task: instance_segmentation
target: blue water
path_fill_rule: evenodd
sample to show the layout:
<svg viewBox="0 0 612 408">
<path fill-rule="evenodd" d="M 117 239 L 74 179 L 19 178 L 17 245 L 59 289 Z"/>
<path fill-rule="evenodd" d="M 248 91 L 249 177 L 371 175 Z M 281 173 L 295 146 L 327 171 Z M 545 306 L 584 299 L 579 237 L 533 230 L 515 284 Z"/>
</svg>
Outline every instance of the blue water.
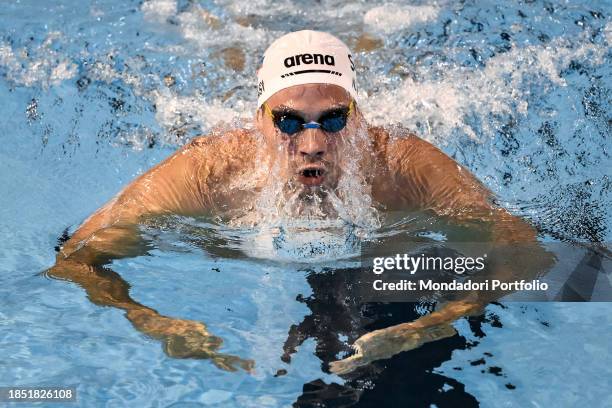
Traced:
<svg viewBox="0 0 612 408">
<path fill-rule="evenodd" d="M 387 406 L 410 400 L 414 406 L 482 405 L 487 407 L 612 406 L 612 357 L 609 337 L 612 321 L 611 304 L 509 303 L 489 306 L 484 318 L 457 321 L 458 336 L 391 358 L 353 380 L 327 374 L 323 361 L 346 352 L 349 342 L 341 329 L 325 331 L 326 304 L 316 284 L 333 278 L 333 268 L 257 259 L 244 255 L 219 256 L 166 233 L 150 256 L 113 262 L 112 268 L 131 284 L 131 297 L 165 315 L 206 322 L 210 331 L 225 340 L 221 351 L 256 360 L 255 373 L 221 371 L 207 361 L 167 358 L 159 343 L 137 332 L 119 310 L 92 305 L 82 289 L 71 283 L 46 279 L 39 273 L 53 264 L 57 239 L 67 227 L 72 229 L 125 185 L 195 135 L 247 122 L 255 109 L 254 74 L 262 52 L 273 39 L 289 30 L 311 28 L 332 31 L 356 50 L 362 108 L 372 124 L 400 124 L 413 129 L 465 165 L 499 196 L 501 204 L 538 225 L 542 241 L 610 242 L 611 233 L 610 158 L 612 9 L 610 2 L 439 2 L 435 4 L 363 2 L 250 2 L 157 0 L 153 1 L 23 1 L 4 4 L 0 11 L 0 235 L 3 244 L 0 253 L 0 385 L 78 385 L 78 406 L 289 406 L 313 393 L 312 388 L 360 390 L 364 407 L 384 395 Z M 290 327 L 309 321 L 309 316 L 316 321 L 288 364 L 280 360 Z M 400 310 L 395 318 L 414 315 L 414 310 Z M 392 316 L 377 323 L 392 324 Z M 274 376 L 280 368 L 288 374 Z"/>
</svg>

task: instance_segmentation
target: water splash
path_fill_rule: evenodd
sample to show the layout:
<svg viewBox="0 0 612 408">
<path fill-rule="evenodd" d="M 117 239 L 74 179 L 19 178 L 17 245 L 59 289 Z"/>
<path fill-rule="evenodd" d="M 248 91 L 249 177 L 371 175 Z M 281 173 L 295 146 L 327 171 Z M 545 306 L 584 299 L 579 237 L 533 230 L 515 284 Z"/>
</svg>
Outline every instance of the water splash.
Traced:
<svg viewBox="0 0 612 408">
<path fill-rule="evenodd" d="M 230 220 L 230 225 L 240 228 L 254 229 L 258 231 L 245 246 L 251 256 L 290 260 L 302 262 L 328 260 L 358 256 L 360 240 L 366 237 L 381 226 L 380 216 L 374 205 L 371 195 L 371 186 L 365 166 L 372 161 L 368 147 L 370 142 L 365 121 L 360 121 L 350 135 L 341 135 L 344 141 L 337 156 L 341 174 L 336 187 L 320 187 L 313 190 L 307 190 L 286 177 L 286 160 L 289 155 L 287 144 L 278 144 L 278 155 L 266 157 L 260 148 L 256 162 L 267 163 L 269 177 L 251 207 L 242 215 Z M 257 136 L 263 140 L 263 135 Z"/>
</svg>

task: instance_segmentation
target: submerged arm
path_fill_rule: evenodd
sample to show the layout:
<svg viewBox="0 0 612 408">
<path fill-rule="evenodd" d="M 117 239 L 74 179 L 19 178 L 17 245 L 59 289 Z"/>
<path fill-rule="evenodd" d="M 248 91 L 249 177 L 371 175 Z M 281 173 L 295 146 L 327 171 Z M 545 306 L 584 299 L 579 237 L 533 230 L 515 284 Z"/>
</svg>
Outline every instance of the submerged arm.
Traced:
<svg viewBox="0 0 612 408">
<path fill-rule="evenodd" d="M 487 279 L 498 279 L 505 282 L 519 278 L 532 277 L 542 272 L 552 264 L 552 257 L 538 243 L 536 230 L 522 219 L 493 204 L 492 195 L 473 175 L 431 144 L 412 135 L 389 144 L 386 154 L 389 165 L 389 175 L 393 182 L 393 196 L 386 204 L 392 208 L 417 208 L 429 210 L 453 223 L 471 227 L 476 233 L 478 241 L 487 241 L 488 267 Z M 426 343 L 454 335 L 455 331 L 451 325 L 456 320 L 464 316 L 481 314 L 488 303 L 503 295 L 499 292 L 471 292 L 462 299 L 444 303 L 435 311 L 416 320 L 366 334 L 355 342 L 356 355 L 331 364 L 331 370 L 339 374 L 349 372 L 357 367 L 378 359 L 388 358 L 395 354 L 416 348 Z M 465 243 L 464 247 L 469 248 L 472 243 Z"/>
<path fill-rule="evenodd" d="M 212 207 L 212 199 L 205 183 L 211 163 L 207 161 L 207 150 L 196 140 L 138 178 L 125 188 L 119 195 L 97 211 L 84 222 L 60 250 L 54 266 L 45 272 L 52 278 L 72 281 L 85 289 L 90 300 L 99 305 L 115 307 L 126 311 L 126 316 L 137 329 L 151 337 L 161 340 L 168 355 L 179 358 L 210 358 L 218 367 L 228 370 L 235 370 L 236 363 L 244 369 L 252 369 L 252 362 L 216 352 L 223 340 L 209 334 L 205 325 L 199 322 L 162 316 L 156 311 L 133 300 L 129 294 L 129 285 L 117 273 L 104 266 L 114 259 L 140 255 L 147 252 L 147 246 L 139 235 L 138 223 L 149 217 L 166 214 L 178 214 L 187 215 L 206 214 Z"/>
<path fill-rule="evenodd" d="M 230 371 L 234 371 L 239 367 L 249 371 L 253 368 L 254 363 L 250 360 L 244 360 L 238 357 L 218 352 L 222 344 L 222 339 L 209 333 L 205 324 L 196 321 L 173 318 L 161 315 L 155 310 L 132 299 L 129 293 L 129 284 L 116 273 L 109 268 L 96 265 L 90 265 L 68 259 L 57 262 L 53 267 L 46 271 L 47 275 L 55 279 L 68 280 L 75 283 L 84 288 L 91 302 L 101 306 L 108 306 L 124 310 L 128 319 L 136 329 L 145 334 L 162 342 L 165 353 L 174 358 L 190 358 L 209 359 L 219 368 Z"/>
</svg>

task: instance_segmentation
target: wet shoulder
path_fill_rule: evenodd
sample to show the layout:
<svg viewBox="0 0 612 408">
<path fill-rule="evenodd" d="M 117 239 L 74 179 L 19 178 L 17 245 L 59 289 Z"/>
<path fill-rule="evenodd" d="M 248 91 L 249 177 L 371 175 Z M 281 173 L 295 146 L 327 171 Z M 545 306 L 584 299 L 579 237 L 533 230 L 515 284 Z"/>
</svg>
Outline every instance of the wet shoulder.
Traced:
<svg viewBox="0 0 612 408">
<path fill-rule="evenodd" d="M 238 129 L 219 133 L 214 133 L 210 135 L 197 137 L 191 140 L 186 148 L 193 156 L 201 180 L 214 183 L 221 182 L 246 170 L 253 167 L 253 161 L 255 157 L 256 147 L 256 137 L 253 131 L 246 129 Z"/>
<path fill-rule="evenodd" d="M 375 200 L 385 205 L 387 209 L 405 210 L 409 209 L 413 210 L 421 209 L 425 200 L 424 194 L 427 190 L 429 171 L 428 166 L 431 162 L 436 160 L 436 148 L 407 129 L 399 127 L 371 127 L 370 134 L 375 154 L 379 157 L 375 180 L 372 191 Z"/>
<path fill-rule="evenodd" d="M 372 143 L 373 149 L 378 158 L 388 166 L 393 167 L 399 161 L 406 160 L 416 152 L 435 147 L 426 141 L 420 138 L 408 129 L 398 126 L 387 127 L 379 126 L 370 126 L 369 133 Z"/>
<path fill-rule="evenodd" d="M 198 149 L 202 151 L 213 151 L 220 155 L 226 155 L 233 156 L 243 154 L 254 150 L 256 146 L 255 136 L 253 131 L 248 129 L 236 129 L 220 133 L 216 132 L 209 135 L 201 136 L 196 137 L 189 142 L 188 148 L 194 149 Z"/>
</svg>

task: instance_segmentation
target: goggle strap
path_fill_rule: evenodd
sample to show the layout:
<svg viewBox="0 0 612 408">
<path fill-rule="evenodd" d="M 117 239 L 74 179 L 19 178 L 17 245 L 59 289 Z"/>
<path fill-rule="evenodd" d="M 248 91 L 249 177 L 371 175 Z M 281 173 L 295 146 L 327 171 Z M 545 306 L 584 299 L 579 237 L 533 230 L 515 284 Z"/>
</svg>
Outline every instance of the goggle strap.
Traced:
<svg viewBox="0 0 612 408">
<path fill-rule="evenodd" d="M 273 120 L 275 119 L 274 115 L 272 111 L 266 102 L 265 104 L 264 102 L 264 109 L 267 115 L 268 114 Z"/>
</svg>

